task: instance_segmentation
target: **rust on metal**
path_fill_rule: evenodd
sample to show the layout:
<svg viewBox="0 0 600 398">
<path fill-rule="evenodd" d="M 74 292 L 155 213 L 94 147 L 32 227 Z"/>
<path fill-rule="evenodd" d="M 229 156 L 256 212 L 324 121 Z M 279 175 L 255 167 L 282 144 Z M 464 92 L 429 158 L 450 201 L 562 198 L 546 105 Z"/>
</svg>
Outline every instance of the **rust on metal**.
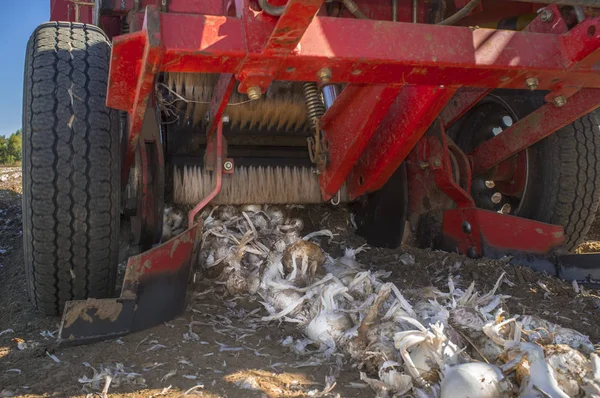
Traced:
<svg viewBox="0 0 600 398">
<path fill-rule="evenodd" d="M 98 299 L 90 298 L 84 301 L 75 302 L 64 315 L 63 320 L 64 327 L 70 327 L 76 320 L 80 319 L 87 322 L 93 322 L 93 317 L 88 312 L 93 311 L 93 316 L 103 320 L 108 320 L 114 322 L 119 316 L 123 308 L 122 303 L 111 299 Z"/>
</svg>

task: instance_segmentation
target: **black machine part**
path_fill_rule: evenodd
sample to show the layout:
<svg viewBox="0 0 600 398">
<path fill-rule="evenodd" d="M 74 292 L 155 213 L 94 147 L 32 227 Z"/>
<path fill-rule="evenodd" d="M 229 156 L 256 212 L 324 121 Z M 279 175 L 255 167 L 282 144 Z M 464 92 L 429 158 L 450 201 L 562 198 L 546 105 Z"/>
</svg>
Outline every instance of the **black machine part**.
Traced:
<svg viewBox="0 0 600 398">
<path fill-rule="evenodd" d="M 572 250 L 582 242 L 594 219 L 600 200 L 600 132 L 596 115 L 591 112 L 527 149 L 527 180 L 524 192 L 517 197 L 502 195 L 502 199 L 512 205 L 510 214 L 564 227 L 567 250 Z M 521 90 L 496 90 L 484 99 L 449 129 L 449 134 L 463 151 L 467 153 L 502 130 L 544 104 L 544 93 L 540 93 Z M 490 200 L 499 187 L 485 188 L 486 178 L 475 178 L 472 185 L 472 194 L 478 207 L 494 211 L 498 211 Z"/>
</svg>

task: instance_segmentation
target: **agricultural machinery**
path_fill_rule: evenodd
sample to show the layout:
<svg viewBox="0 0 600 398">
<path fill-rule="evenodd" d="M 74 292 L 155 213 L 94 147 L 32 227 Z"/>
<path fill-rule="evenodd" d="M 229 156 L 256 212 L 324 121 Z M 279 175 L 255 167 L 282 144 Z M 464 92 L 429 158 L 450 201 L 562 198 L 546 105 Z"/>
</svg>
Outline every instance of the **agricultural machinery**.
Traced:
<svg viewBox="0 0 600 398">
<path fill-rule="evenodd" d="M 409 230 L 420 246 L 456 251 L 474 258 L 509 256 L 567 279 L 594 281 L 597 257 L 568 254 L 584 239 L 600 202 L 600 133 L 594 111 L 600 104 L 600 0 L 529 1 L 466 0 L 50 0 L 51 21 L 36 28 L 27 46 L 24 80 L 23 125 L 23 207 L 25 264 L 30 298 L 44 314 L 63 314 L 62 340 L 77 341 L 117 335 L 163 322 L 182 311 L 203 224 L 197 213 L 208 204 L 348 203 L 356 217 L 357 230 L 373 246 L 398 247 Z M 118 269 L 120 220 L 128 219 L 141 254 L 129 258 L 120 298 L 111 298 Z M 188 206 L 187 230 L 173 237 L 162 232 L 165 202 Z"/>
</svg>

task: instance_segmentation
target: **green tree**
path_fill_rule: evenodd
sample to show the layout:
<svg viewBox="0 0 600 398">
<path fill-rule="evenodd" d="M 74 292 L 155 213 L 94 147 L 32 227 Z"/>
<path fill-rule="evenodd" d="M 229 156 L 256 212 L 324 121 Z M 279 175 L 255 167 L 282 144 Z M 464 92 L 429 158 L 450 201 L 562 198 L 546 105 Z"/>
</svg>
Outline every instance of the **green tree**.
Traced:
<svg viewBox="0 0 600 398">
<path fill-rule="evenodd" d="M 4 164 L 8 162 L 7 139 L 5 137 L 1 136 L 0 137 L 0 164 Z"/>
<path fill-rule="evenodd" d="M 7 138 L 0 136 L 0 164 L 13 164 L 16 162 L 21 161 L 22 157 L 21 150 L 22 152 L 22 130 L 18 129 L 17 131 Z"/>
<path fill-rule="evenodd" d="M 22 153 L 22 148 L 21 129 L 20 129 L 10 136 L 6 145 L 9 156 L 13 158 L 12 162 L 21 161 Z"/>
</svg>

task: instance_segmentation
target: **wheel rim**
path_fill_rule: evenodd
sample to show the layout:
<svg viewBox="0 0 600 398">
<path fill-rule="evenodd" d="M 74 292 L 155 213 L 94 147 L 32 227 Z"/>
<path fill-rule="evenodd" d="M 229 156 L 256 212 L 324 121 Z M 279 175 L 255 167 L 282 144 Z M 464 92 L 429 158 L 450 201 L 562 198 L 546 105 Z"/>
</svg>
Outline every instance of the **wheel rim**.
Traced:
<svg viewBox="0 0 600 398">
<path fill-rule="evenodd" d="M 471 194 L 477 207 L 505 214 L 518 215 L 526 202 L 527 190 L 531 168 L 530 155 L 530 149 L 528 148 L 499 165 L 491 172 L 496 178 L 489 175 L 472 178 Z M 488 140 L 494 137 L 514 124 L 518 119 L 516 113 L 503 101 L 496 97 L 488 97 L 485 102 L 481 104 L 468 115 L 457 135 L 457 145 L 467 153 Z"/>
</svg>

